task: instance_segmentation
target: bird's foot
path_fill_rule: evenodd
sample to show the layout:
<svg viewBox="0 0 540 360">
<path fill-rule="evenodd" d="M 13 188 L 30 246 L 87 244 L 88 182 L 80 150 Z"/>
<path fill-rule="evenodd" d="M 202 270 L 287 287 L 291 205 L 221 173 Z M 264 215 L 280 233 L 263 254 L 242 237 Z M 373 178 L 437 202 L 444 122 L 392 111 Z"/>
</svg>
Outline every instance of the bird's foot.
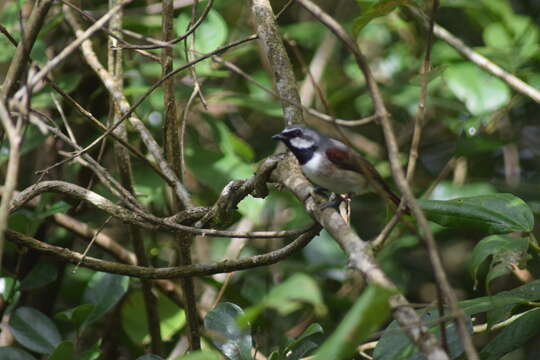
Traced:
<svg viewBox="0 0 540 360">
<path fill-rule="evenodd" d="M 325 203 L 320 206 L 320 210 L 322 211 L 328 208 L 334 208 L 339 209 L 339 206 L 343 200 L 344 200 L 342 196 L 334 193 L 332 193 L 328 202 Z"/>
</svg>

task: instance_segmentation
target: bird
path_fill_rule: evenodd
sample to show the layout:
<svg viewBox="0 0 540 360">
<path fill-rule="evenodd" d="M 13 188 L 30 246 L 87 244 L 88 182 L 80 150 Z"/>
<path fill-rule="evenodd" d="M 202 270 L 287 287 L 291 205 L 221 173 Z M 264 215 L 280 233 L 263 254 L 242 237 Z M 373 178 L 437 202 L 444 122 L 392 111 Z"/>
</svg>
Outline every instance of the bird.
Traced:
<svg viewBox="0 0 540 360">
<path fill-rule="evenodd" d="M 400 199 L 390 188 L 379 173 L 369 161 L 341 141 L 324 135 L 308 126 L 300 125 L 293 125 L 285 128 L 279 133 L 272 136 L 273 139 L 282 141 L 297 159 L 305 176 L 314 184 L 319 187 L 337 194 L 345 194 L 356 195 L 365 193 L 370 191 L 372 187 L 376 187 L 375 191 L 396 206 L 400 204 Z"/>
</svg>

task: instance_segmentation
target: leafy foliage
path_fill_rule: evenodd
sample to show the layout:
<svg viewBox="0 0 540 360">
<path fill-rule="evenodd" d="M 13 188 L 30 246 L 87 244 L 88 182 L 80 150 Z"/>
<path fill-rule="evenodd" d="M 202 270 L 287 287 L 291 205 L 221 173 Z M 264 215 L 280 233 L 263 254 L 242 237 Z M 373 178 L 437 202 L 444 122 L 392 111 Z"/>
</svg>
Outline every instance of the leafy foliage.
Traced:
<svg viewBox="0 0 540 360">
<path fill-rule="evenodd" d="M 319 1 L 315 2 L 351 34 L 362 51 L 392 117 L 403 166 L 407 165 L 424 80 L 428 89 L 416 171 L 409 183 L 433 229 L 448 278 L 463 300 L 459 304 L 469 320 L 475 318 L 475 343 L 482 359 L 528 359 L 536 356 L 529 344 L 540 335 L 540 296 L 538 231 L 534 226 L 540 203 L 537 188 L 540 177 L 540 128 L 537 121 L 538 104 L 504 76 L 496 76 L 455 49 L 460 42 L 535 89 L 540 89 L 540 32 L 537 19 L 540 5 L 532 0 L 440 1 L 435 21 L 457 37 L 453 45 L 434 35 L 429 69 L 424 77 L 420 74 L 428 37 L 424 27 L 432 1 L 411 0 Z M 347 268 L 348 255 L 325 230 L 304 247 L 273 266 L 195 278 L 195 299 L 202 324 L 188 324 L 184 295 L 177 279 L 151 281 L 163 352 L 154 354 L 146 302 L 139 279 L 67 265 L 64 260 L 5 241 L 0 282 L 0 315 L 8 320 L 13 342 L 0 348 L 0 359 L 102 360 L 115 359 L 249 360 L 261 355 L 270 360 L 349 359 L 358 357 L 357 346 L 370 341 L 367 352 L 376 360 L 424 358 L 392 318 L 388 301 L 394 294 L 361 280 Z M 196 216 L 180 220 L 185 225 L 244 231 L 295 229 L 312 221 L 303 204 L 269 180 L 270 193 L 264 200 L 248 195 L 234 207 L 227 203 L 232 181 L 251 178 L 262 161 L 277 150 L 271 136 L 283 128 L 284 111 L 275 91 L 284 85 L 268 65 L 260 39 L 235 46 L 173 75 L 176 128 L 181 129 L 182 179 L 196 207 L 185 212 L 211 215 L 219 198 L 220 217 L 202 225 Z M 118 118 L 117 106 L 98 75 L 87 65 L 87 57 L 77 50 L 58 63 L 48 75 L 53 84 L 70 97 L 58 93 L 49 81 L 39 82 L 30 93 L 2 98 L 14 121 L 24 122 L 16 191 L 29 189 L 42 180 L 60 180 L 98 193 L 135 216 L 141 211 L 163 219 L 175 215 L 174 190 L 155 168 L 163 164 L 152 155 L 136 127 L 127 118 L 126 141 L 143 156 L 130 156 L 134 195 L 143 208 L 129 207 L 82 157 L 63 162 L 75 149 L 51 131 L 51 127 L 73 138 L 83 148 L 103 134 L 83 113 L 87 112 L 107 127 Z M 313 109 L 338 119 L 360 119 L 375 114 L 369 86 L 354 57 L 319 20 L 293 1 L 276 20 L 293 66 L 305 111 L 306 124 L 349 141 L 376 167 L 392 189 L 392 170 L 386 157 L 385 139 L 378 120 L 356 127 L 339 127 L 313 116 Z M 7 228 L 33 237 L 46 244 L 81 253 L 88 249 L 86 257 L 118 262 L 134 262 L 133 245 L 125 225 L 92 205 L 92 197 L 77 198 L 68 193 L 43 192 L 7 217 Z M 199 1 L 196 10 L 177 1 L 172 20 L 173 38 L 182 35 L 195 23 L 200 23 L 192 35 L 172 45 L 173 69 L 232 42 L 250 36 L 256 29 L 249 2 Z M 410 302 L 432 304 L 437 300 L 434 274 L 412 217 L 406 217 L 374 252 L 377 262 Z M 131 106 L 163 76 L 162 49 L 136 51 L 100 30 L 90 37 L 96 60 L 112 72 L 113 58 L 121 58 L 122 92 Z M 54 2 L 43 22 L 13 94 L 76 39 L 65 8 Z M 194 267 L 265 253 L 285 246 L 291 239 L 239 239 L 193 236 L 190 250 Z M 150 45 L 163 38 L 163 2 L 134 0 L 122 12 L 123 39 L 130 44 Z M 41 3 L 21 0 L 0 3 L 0 79 L 5 80 L 17 51 L 6 35 L 19 42 L 27 32 L 31 10 Z M 152 225 L 138 229 L 150 269 L 178 266 L 181 248 L 176 234 L 161 232 Z M 381 199 L 368 193 L 352 199 L 350 224 L 364 240 L 376 238 L 389 220 Z M 165 154 L 165 92 L 160 85 L 133 110 Z M 451 359 L 463 358 L 463 345 L 446 306 L 444 318 L 430 305 L 417 310 L 424 324 L 440 339 L 440 323 L 444 323 Z M 124 183 L 117 167 L 129 161 L 120 158 L 111 136 L 88 152 L 111 175 L 108 181 Z M 0 147 L 0 178 L 5 179 L 12 156 L 3 126 Z M 204 349 L 182 354 L 192 329 L 201 327 Z M 86 14 L 98 19 L 109 9 L 104 2 L 80 2 Z M 28 95 L 29 114 L 11 106 Z M 74 12 L 84 31 L 92 22 Z M 270 1 L 275 14 L 288 2 Z M 205 17 L 202 9 L 212 5 Z"/>
</svg>

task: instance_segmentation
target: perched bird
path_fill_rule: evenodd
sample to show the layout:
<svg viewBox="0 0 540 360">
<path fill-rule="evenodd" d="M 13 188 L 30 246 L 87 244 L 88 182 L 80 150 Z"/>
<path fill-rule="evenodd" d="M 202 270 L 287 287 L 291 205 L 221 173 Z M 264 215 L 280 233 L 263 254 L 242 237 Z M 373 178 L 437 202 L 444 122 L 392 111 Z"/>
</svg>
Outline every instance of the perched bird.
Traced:
<svg viewBox="0 0 540 360">
<path fill-rule="evenodd" d="M 369 185 L 377 187 L 376 192 L 389 200 L 397 206 L 400 202 L 399 198 L 389 187 L 374 167 L 359 154 L 340 141 L 326 136 L 306 126 L 300 125 L 294 125 L 285 128 L 281 133 L 276 134 L 271 138 L 283 141 L 299 161 L 303 173 L 314 184 L 337 194 L 361 194 L 369 191 Z"/>
</svg>

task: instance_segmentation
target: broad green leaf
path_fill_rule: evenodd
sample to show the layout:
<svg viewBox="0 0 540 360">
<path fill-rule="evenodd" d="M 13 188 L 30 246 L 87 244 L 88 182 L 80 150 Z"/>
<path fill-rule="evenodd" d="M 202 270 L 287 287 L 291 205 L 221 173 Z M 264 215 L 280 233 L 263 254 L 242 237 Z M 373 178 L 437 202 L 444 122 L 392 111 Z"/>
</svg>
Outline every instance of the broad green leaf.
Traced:
<svg viewBox="0 0 540 360">
<path fill-rule="evenodd" d="M 512 267 L 517 266 L 526 260 L 526 256 L 528 247 L 528 238 L 519 238 L 501 235 L 494 235 L 482 239 L 475 247 L 473 251 L 472 258 L 470 266 L 474 281 L 474 286 L 476 289 L 478 280 L 477 273 L 480 266 L 488 257 L 492 257 L 486 283 L 488 287 L 490 281 L 498 277 L 511 273 Z"/>
<path fill-rule="evenodd" d="M 230 360 L 251 360 L 252 336 L 251 338 L 250 329 L 245 327 L 241 328 L 237 322 L 237 318 L 244 314 L 243 310 L 236 304 L 226 302 L 219 304 L 207 314 L 204 320 L 204 325 L 213 344 Z"/>
<path fill-rule="evenodd" d="M 305 274 L 297 273 L 282 283 L 272 289 L 263 300 L 264 306 L 272 308 L 276 310 L 282 315 L 286 315 L 300 308 L 303 303 L 308 303 L 314 306 L 315 312 L 319 315 L 324 315 L 327 310 L 323 302 L 321 293 L 319 287 L 313 278 Z"/>
<path fill-rule="evenodd" d="M 266 308 L 270 308 L 278 311 L 280 315 L 286 315 L 299 309 L 306 303 L 313 305 L 316 314 L 320 316 L 324 315 L 327 311 L 326 307 L 323 302 L 319 287 L 313 278 L 305 274 L 297 273 L 282 283 L 276 286 L 256 305 L 245 309 L 245 314 L 239 318 L 239 324 L 244 325 L 255 320 L 260 313 Z"/>
<path fill-rule="evenodd" d="M 379 0 L 369 8 L 362 12 L 362 14 L 354 20 L 353 27 L 353 34 L 357 35 L 359 31 L 373 19 L 379 17 L 386 15 L 395 9 L 399 6 L 412 4 L 410 0 Z"/>
<path fill-rule="evenodd" d="M 336 330 L 332 334 L 323 344 L 316 354 L 315 359 L 322 360 L 331 359 L 335 360 L 348 359 L 356 352 L 357 346 L 367 339 L 372 332 L 376 330 L 387 321 L 390 315 L 390 307 L 388 301 L 394 292 L 370 284 L 341 322 Z"/>
<path fill-rule="evenodd" d="M 202 54 L 209 53 L 224 44 L 228 36 L 228 28 L 225 21 L 218 11 L 211 9 L 205 19 L 195 31 L 195 45 L 194 47 L 197 52 L 193 57 L 198 57 Z M 175 21 L 174 27 L 177 34 L 184 34 L 188 28 L 190 17 L 184 11 Z M 213 76 L 214 72 L 211 67 L 211 60 L 208 59 L 198 63 L 195 67 L 200 75 Z M 180 55 L 184 56 L 184 50 L 179 48 Z"/>
<path fill-rule="evenodd" d="M 482 360 L 497 360 L 502 358 L 502 356 L 520 347 L 532 338 L 540 333 L 540 308 L 536 308 L 526 312 L 520 317 L 509 325 L 502 329 L 500 333 L 486 345 L 482 349 L 481 354 Z"/>
<path fill-rule="evenodd" d="M 72 323 L 78 328 L 83 324 L 94 310 L 95 306 L 91 304 L 83 304 L 74 308 L 66 310 L 55 315 L 55 319 Z"/>
<path fill-rule="evenodd" d="M 488 25 L 484 28 L 483 34 L 484 42 L 489 46 L 495 48 L 505 49 L 509 49 L 513 45 L 513 41 L 511 35 L 501 22 L 495 22 Z"/>
<path fill-rule="evenodd" d="M 528 232 L 532 231 L 534 224 L 534 220 L 532 212 L 525 202 L 519 198 L 511 194 L 498 193 L 494 194 L 460 198 L 446 201 L 428 200 L 420 200 L 419 205 L 424 211 L 428 219 L 440 225 L 465 229 L 473 229 L 482 230 L 494 234 L 499 234 L 517 231 Z"/>
<path fill-rule="evenodd" d="M 0 359 L 5 360 L 36 360 L 34 357 L 24 350 L 19 348 L 13 347 L 0 347 Z"/>
<path fill-rule="evenodd" d="M 36 264 L 30 272 L 21 282 L 21 290 L 30 290 L 39 288 L 44 286 L 56 280 L 58 276 L 57 268 L 53 264 L 42 262 Z"/>
<path fill-rule="evenodd" d="M 95 306 L 95 308 L 85 321 L 84 326 L 87 326 L 100 318 L 112 308 L 124 295 L 128 289 L 129 281 L 129 277 L 113 274 L 98 272 L 96 272 L 92 277 L 84 293 L 82 302 L 91 304 Z"/>
<path fill-rule="evenodd" d="M 507 85 L 501 80 L 491 75 L 480 69 L 474 64 L 468 62 L 449 65 L 445 72 L 445 77 L 449 87 L 456 97 L 464 103 L 471 114 L 478 115 L 492 112 L 505 105 L 510 99 L 510 91 Z"/>
<path fill-rule="evenodd" d="M 511 290 L 501 292 L 495 295 L 476 298 L 462 301 L 459 303 L 461 307 L 468 316 L 483 312 L 491 311 L 495 309 L 506 309 L 510 314 L 511 307 L 509 311 L 507 306 L 512 306 L 523 303 L 540 299 L 540 280 L 536 280 Z"/>
<path fill-rule="evenodd" d="M 74 344 L 70 341 L 63 341 L 58 345 L 54 351 L 47 360 L 69 360 L 74 359 L 75 352 L 75 348 Z"/>
<path fill-rule="evenodd" d="M 61 337 L 56 326 L 47 316 L 35 309 L 28 307 L 20 307 L 12 314 L 9 326 L 13 335 L 18 342 L 32 351 L 42 354 L 48 354 L 52 353 L 61 341 Z"/>
<path fill-rule="evenodd" d="M 397 359 L 404 360 L 420 360 L 425 358 L 419 351 L 416 346 L 411 343 L 409 338 L 404 332 L 400 330 L 399 325 L 395 320 L 386 329 L 385 333 L 378 343 L 373 354 L 374 359 L 379 360 L 393 360 Z M 449 354 L 452 359 L 459 357 L 464 351 L 458 331 L 454 323 L 450 321 L 445 324 L 446 333 L 449 350 Z M 440 337 L 439 313 L 437 309 L 432 308 L 422 313 L 421 320 L 428 326 L 430 331 Z M 470 333 L 472 333 L 472 324 L 469 319 L 467 325 Z"/>
<path fill-rule="evenodd" d="M 122 310 L 122 325 L 124 330 L 130 339 L 136 344 L 148 344 L 150 340 L 147 317 L 145 307 L 142 291 L 135 291 L 130 293 L 123 305 Z M 185 324 L 185 316 L 184 311 L 177 306 L 165 296 L 160 293 L 158 295 L 158 313 L 160 321 L 160 328 L 162 339 L 166 341 L 170 340 Z"/>
</svg>

